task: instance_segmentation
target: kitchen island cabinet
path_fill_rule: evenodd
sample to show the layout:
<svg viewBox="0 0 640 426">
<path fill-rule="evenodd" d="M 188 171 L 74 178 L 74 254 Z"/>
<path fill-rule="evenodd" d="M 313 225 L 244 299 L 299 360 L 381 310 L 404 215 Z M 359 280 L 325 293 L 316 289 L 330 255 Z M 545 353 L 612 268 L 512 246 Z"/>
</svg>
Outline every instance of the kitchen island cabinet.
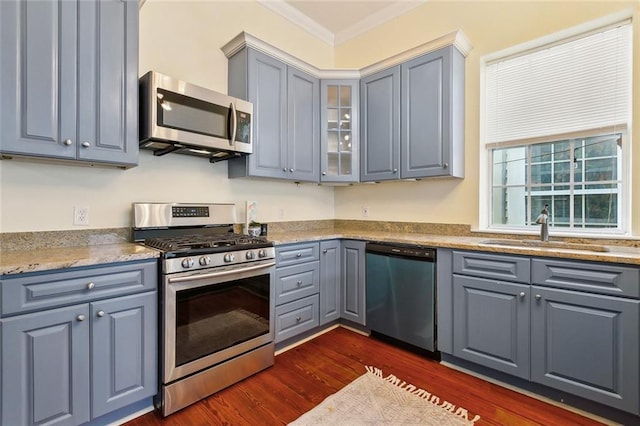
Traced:
<svg viewBox="0 0 640 426">
<path fill-rule="evenodd" d="M 2 365 L 0 423 L 14 425 L 47 423 L 54 424 L 76 425 L 94 420 L 155 395 L 157 391 L 157 262 L 153 260 L 12 276 L 3 276 L 0 282 L 3 303 L 0 318 L 2 349 Z"/>
<path fill-rule="evenodd" d="M 438 286 L 439 346 L 441 351 L 460 359 L 593 401 L 636 415 L 640 414 L 640 335 L 637 328 L 640 323 L 640 298 L 637 294 L 640 268 L 619 265 L 518 256 L 440 249 L 438 253 Z"/>
<path fill-rule="evenodd" d="M 138 2 L 131 0 L 85 0 L 79 1 L 0 1 L 1 52 L 0 98 L 2 113 L 0 137 L 0 152 L 4 158 L 19 157 L 33 157 L 74 161 L 79 163 L 102 164 L 129 167 L 137 165 L 138 157 Z"/>
</svg>

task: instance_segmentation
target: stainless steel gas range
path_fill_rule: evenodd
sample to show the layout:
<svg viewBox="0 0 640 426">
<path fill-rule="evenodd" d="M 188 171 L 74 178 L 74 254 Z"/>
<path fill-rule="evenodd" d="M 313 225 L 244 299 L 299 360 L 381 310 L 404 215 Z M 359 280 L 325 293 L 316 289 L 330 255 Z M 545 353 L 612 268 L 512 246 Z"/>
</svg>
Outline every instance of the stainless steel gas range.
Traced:
<svg viewBox="0 0 640 426">
<path fill-rule="evenodd" d="M 134 240 L 161 251 L 160 264 L 160 309 L 161 315 L 160 346 L 161 384 L 156 404 L 164 417 L 272 365 L 274 361 L 274 314 L 270 309 L 274 291 L 272 286 L 275 262 L 275 251 L 272 243 L 261 237 L 254 237 L 233 233 L 235 218 L 235 205 L 229 204 L 135 203 L 134 207 Z"/>
</svg>

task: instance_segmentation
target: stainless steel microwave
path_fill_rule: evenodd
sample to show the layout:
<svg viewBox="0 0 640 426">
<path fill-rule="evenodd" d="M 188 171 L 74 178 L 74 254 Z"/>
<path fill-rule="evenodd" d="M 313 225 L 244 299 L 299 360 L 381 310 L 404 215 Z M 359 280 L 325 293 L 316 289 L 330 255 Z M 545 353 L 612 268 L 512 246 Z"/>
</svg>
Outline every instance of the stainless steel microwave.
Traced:
<svg viewBox="0 0 640 426">
<path fill-rule="evenodd" d="M 140 148 L 153 150 L 155 155 L 162 155 L 170 153 L 177 153 L 205 157 L 214 162 L 252 153 L 252 125 L 253 107 L 252 103 L 226 95 L 155 72 L 151 70 L 139 79 L 140 139 Z"/>
</svg>

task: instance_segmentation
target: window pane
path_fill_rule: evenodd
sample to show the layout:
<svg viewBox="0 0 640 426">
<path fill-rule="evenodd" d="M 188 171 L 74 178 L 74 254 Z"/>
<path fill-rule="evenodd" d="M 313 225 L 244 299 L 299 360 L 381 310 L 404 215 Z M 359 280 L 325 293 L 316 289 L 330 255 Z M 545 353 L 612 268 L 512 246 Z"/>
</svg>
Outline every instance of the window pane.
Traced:
<svg viewBox="0 0 640 426">
<path fill-rule="evenodd" d="M 536 220 L 541 213 L 543 209 L 545 204 L 552 206 L 552 196 L 533 196 L 532 194 L 531 201 L 531 225 L 538 226 L 536 223 Z"/>
<path fill-rule="evenodd" d="M 554 158 L 556 161 L 563 160 L 571 160 L 571 150 L 569 141 L 561 141 L 554 144 Z"/>
<path fill-rule="evenodd" d="M 526 169 L 525 165 L 526 157 L 526 148 L 522 147 L 517 148 L 497 149 L 493 151 L 493 186 L 504 185 L 524 185 L 526 181 Z"/>
<path fill-rule="evenodd" d="M 567 162 L 559 162 L 554 164 L 554 183 L 565 183 L 570 181 L 570 165 L 573 163 Z"/>
<path fill-rule="evenodd" d="M 337 107 L 338 105 L 338 87 L 334 85 L 331 85 L 327 86 L 327 106 L 330 107 Z"/>
<path fill-rule="evenodd" d="M 493 189 L 492 207 L 493 206 L 492 216 L 494 224 L 522 226 L 526 225 L 526 192 L 525 187 L 501 187 Z"/>
<path fill-rule="evenodd" d="M 543 162 L 547 162 L 551 161 L 552 155 L 552 144 L 548 143 L 542 144 L 536 144 L 531 146 L 531 160 L 532 164 Z"/>
<path fill-rule="evenodd" d="M 551 183 L 551 163 L 545 164 L 535 164 L 531 166 L 531 184 L 538 184 Z"/>
<path fill-rule="evenodd" d="M 616 226 L 617 222 L 617 194 L 590 194 L 585 196 L 585 206 L 586 216 L 585 220 L 587 225 L 591 226 L 595 225 L 600 226 Z"/>
<path fill-rule="evenodd" d="M 585 181 L 600 181 L 617 180 L 617 162 L 615 158 L 610 158 L 608 159 L 586 160 L 585 163 Z"/>
<path fill-rule="evenodd" d="M 347 107 L 352 105 L 351 96 L 351 87 L 347 86 L 340 86 L 340 105 L 344 107 L 346 106 Z"/>
</svg>

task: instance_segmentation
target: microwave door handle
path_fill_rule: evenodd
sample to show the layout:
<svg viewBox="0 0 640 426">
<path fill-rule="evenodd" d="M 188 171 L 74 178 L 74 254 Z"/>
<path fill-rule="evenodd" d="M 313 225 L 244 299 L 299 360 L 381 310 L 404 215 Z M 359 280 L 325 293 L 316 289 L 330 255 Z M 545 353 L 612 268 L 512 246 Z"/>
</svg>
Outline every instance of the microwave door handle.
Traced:
<svg viewBox="0 0 640 426">
<path fill-rule="evenodd" d="M 231 114 L 231 120 L 230 118 L 231 126 L 231 135 L 229 141 L 230 146 L 233 146 L 235 142 L 236 135 L 237 129 L 237 121 L 235 104 L 233 102 L 230 104 Z"/>
</svg>

